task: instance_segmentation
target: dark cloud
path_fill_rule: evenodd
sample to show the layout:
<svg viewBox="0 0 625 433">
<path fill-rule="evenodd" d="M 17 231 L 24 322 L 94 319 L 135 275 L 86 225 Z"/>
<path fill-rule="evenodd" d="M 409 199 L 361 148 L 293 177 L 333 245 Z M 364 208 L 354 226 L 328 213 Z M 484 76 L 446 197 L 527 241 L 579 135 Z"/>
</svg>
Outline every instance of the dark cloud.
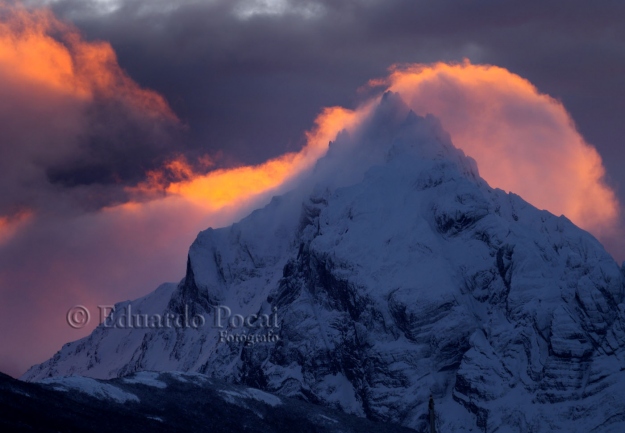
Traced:
<svg viewBox="0 0 625 433">
<path fill-rule="evenodd" d="M 317 18 L 296 13 L 312 2 L 290 1 L 295 12 L 281 15 L 255 15 L 245 21 L 232 12 L 252 2 L 186 2 L 177 3 L 126 0 L 117 12 L 102 15 L 88 12 L 90 2 L 73 0 L 56 3 L 58 13 L 72 19 L 90 37 L 111 41 L 119 56 L 121 65 L 138 81 L 165 94 L 176 112 L 190 124 L 190 139 L 195 147 L 210 151 L 223 150 L 234 159 L 247 163 L 259 162 L 302 145 L 302 134 L 321 107 L 333 105 L 354 106 L 355 90 L 372 77 L 383 76 L 390 64 L 457 60 L 468 57 L 475 63 L 484 62 L 502 66 L 528 79 L 541 90 L 561 100 L 571 112 L 581 131 L 604 155 L 610 176 L 615 184 L 625 185 L 625 174 L 619 167 L 625 159 L 625 147 L 620 145 L 625 132 L 625 124 L 618 119 L 625 103 L 625 87 L 621 83 L 625 66 L 625 4 L 614 0 L 593 4 L 579 0 L 563 3 L 554 1 L 340 1 L 313 2 L 322 10 Z"/>
<path fill-rule="evenodd" d="M 48 167 L 46 172 L 49 182 L 69 187 L 83 185 L 104 184 L 133 185 L 144 179 L 146 171 L 162 166 L 163 162 L 173 155 L 185 152 L 183 131 L 179 124 L 171 121 L 165 123 L 160 117 L 154 118 L 117 99 L 106 97 L 95 100 L 85 108 L 83 115 L 88 126 L 77 138 L 79 142 L 78 148 L 70 158 Z"/>
<path fill-rule="evenodd" d="M 136 184 L 144 178 L 147 171 L 160 167 L 167 159 L 186 152 L 183 127 L 161 96 L 138 85 L 119 67 L 113 49 L 106 42 L 85 42 L 74 27 L 61 23 L 50 13 L 43 11 L 29 12 L 19 7 L 2 4 L 0 8 L 0 101 L 0 153 L 0 185 L 3 191 L 0 201 L 0 218 L 24 210 L 63 210 L 65 206 L 93 209 L 124 200 L 124 187 Z"/>
</svg>

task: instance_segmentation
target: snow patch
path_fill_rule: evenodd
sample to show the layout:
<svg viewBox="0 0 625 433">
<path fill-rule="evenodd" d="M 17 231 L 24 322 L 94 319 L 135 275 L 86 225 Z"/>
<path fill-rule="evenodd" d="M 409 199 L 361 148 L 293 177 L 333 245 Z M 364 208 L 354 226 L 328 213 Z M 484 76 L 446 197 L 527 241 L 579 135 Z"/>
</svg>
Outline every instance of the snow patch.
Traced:
<svg viewBox="0 0 625 433">
<path fill-rule="evenodd" d="M 323 421 L 328 421 L 332 423 L 338 423 L 338 421 L 334 419 L 321 414 L 320 415 L 319 413 L 318 418 Z"/>
<path fill-rule="evenodd" d="M 211 380 L 206 376 L 202 374 L 198 373 L 190 372 L 184 372 L 175 371 L 171 372 L 166 372 L 176 380 L 183 383 L 187 383 L 191 382 L 197 384 L 212 384 Z"/>
<path fill-rule="evenodd" d="M 257 389 L 249 388 L 245 391 L 247 395 L 252 398 L 267 404 L 273 407 L 283 404 L 280 398 L 276 396 L 262 391 Z"/>
<path fill-rule="evenodd" d="M 38 383 L 53 385 L 53 389 L 66 392 L 74 391 L 78 391 L 100 399 L 107 399 L 115 401 L 119 403 L 125 403 L 130 401 L 139 402 L 139 398 L 134 394 L 124 391 L 113 385 L 103 383 L 91 378 L 75 376 L 69 377 L 43 379 Z"/>
<path fill-rule="evenodd" d="M 240 404 L 241 399 L 253 399 L 274 407 L 282 404 L 282 400 L 278 397 L 260 390 L 252 388 L 247 388 L 243 393 L 229 390 L 220 390 L 219 392 L 225 395 L 225 400 L 231 403 L 236 404 Z"/>
<path fill-rule="evenodd" d="M 132 377 L 123 379 L 124 383 L 131 384 L 140 384 L 157 388 L 163 389 L 167 388 L 167 384 L 159 380 L 158 379 L 160 374 L 156 372 L 139 372 Z"/>
</svg>

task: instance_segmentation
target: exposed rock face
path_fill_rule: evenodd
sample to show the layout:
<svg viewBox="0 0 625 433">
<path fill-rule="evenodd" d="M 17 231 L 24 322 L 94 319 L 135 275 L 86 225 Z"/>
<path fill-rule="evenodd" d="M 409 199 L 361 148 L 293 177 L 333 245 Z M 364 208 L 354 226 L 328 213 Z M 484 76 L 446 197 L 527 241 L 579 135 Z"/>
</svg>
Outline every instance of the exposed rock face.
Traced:
<svg viewBox="0 0 625 433">
<path fill-rule="evenodd" d="M 370 121 L 354 136 L 340 135 L 318 167 L 313 180 L 228 228 L 203 231 L 191 247 L 187 275 L 178 286 L 165 285 L 144 298 L 131 302 L 132 310 L 145 314 L 202 314 L 207 324 L 198 328 L 114 329 L 101 326 L 89 337 L 67 345 L 50 360 L 31 369 L 24 377 L 29 380 L 69 374 L 108 378 L 144 370 L 178 370 L 199 372 L 283 395 L 300 397 L 375 420 L 392 421 L 421 430 L 427 429 L 428 396 L 434 394 L 440 431 L 550 432 L 555 431 L 625 431 L 625 274 L 592 236 L 564 218 L 536 209 L 516 195 L 493 189 L 480 179 L 474 161 L 455 149 L 435 118 L 409 114 L 396 95 L 388 94 Z M 220 328 L 214 325 L 219 304 L 246 317 L 253 314 L 278 315 L 280 328 Z M 279 341 L 250 344 L 219 341 L 221 331 L 266 335 L 270 331 L 279 334 Z"/>
</svg>

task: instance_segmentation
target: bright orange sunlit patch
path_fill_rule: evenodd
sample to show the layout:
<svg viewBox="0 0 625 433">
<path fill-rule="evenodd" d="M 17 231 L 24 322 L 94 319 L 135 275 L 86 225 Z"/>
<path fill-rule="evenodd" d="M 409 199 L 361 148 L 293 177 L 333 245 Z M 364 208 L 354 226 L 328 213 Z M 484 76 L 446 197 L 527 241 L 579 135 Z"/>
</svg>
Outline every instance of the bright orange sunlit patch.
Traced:
<svg viewBox="0 0 625 433">
<path fill-rule="evenodd" d="M 5 71 L 17 77 L 26 78 L 43 83 L 53 88 L 64 92 L 75 93 L 80 93 L 73 82 L 74 72 L 74 67 L 71 55 L 65 46 L 46 34 L 51 29 L 56 21 L 50 12 L 39 10 L 30 12 L 22 8 L 5 5 L 0 7 L 0 12 L 3 18 L 0 22 L 0 64 Z"/>
<path fill-rule="evenodd" d="M 307 144 L 300 152 L 288 153 L 259 165 L 215 170 L 205 174 L 196 172 L 183 157 L 168 162 L 161 170 L 148 172 L 146 181 L 134 188 L 130 188 L 129 192 L 151 195 L 163 192 L 171 196 L 181 197 L 200 206 L 208 211 L 241 204 L 259 195 L 273 190 L 287 183 L 311 168 L 318 159 L 327 151 L 329 142 L 342 130 L 352 128 L 361 118 L 363 114 L 337 107 L 332 107 L 324 110 L 316 120 L 314 129 L 306 133 Z"/>
<path fill-rule="evenodd" d="M 175 119 L 174 115 L 163 98 L 155 92 L 141 88 L 125 74 L 118 64 L 115 53 L 108 42 L 85 42 L 75 28 L 58 20 L 50 11 L 42 9 L 31 10 L 17 5 L 0 5 L 0 72 L 5 82 L 10 81 L 25 84 L 36 84 L 65 95 L 87 100 L 100 96 L 120 98 L 147 114 Z"/>
</svg>

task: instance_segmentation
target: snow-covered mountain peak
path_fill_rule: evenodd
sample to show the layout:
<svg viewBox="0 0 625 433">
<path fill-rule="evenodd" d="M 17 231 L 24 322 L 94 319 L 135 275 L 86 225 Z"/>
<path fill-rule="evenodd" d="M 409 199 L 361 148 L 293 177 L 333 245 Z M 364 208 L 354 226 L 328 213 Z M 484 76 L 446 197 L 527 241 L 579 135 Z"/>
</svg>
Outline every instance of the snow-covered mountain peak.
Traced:
<svg viewBox="0 0 625 433">
<path fill-rule="evenodd" d="M 75 374 L 107 379 L 144 370 L 201 372 L 285 396 L 302 398 L 376 420 L 397 422 L 420 430 L 426 426 L 429 395 L 434 395 L 440 431 L 621 431 L 625 420 L 625 334 L 624 273 L 594 237 L 565 219 L 537 209 L 517 196 L 490 187 L 479 177 L 475 162 L 455 148 L 437 120 L 412 114 L 395 94 L 388 93 L 360 128 L 340 134 L 310 176 L 292 191 L 228 228 L 203 230 L 190 248 L 187 273 L 178 286 L 167 285 L 139 300 L 118 304 L 117 312 L 129 307 L 145 314 L 202 315 L 205 327 L 118 328 L 100 326 L 87 338 L 64 346 L 53 358 L 29 370 L 23 378 L 30 380 Z M 259 328 L 215 325 L 225 308 L 244 317 L 269 317 L 279 326 Z M 253 336 L 253 344 L 223 338 L 224 334 Z"/>
<path fill-rule="evenodd" d="M 313 174 L 307 183 L 313 183 L 317 190 L 340 187 L 358 182 L 366 171 L 373 167 L 388 166 L 387 170 L 400 170 L 412 172 L 429 171 L 434 163 L 440 168 L 454 165 L 456 171 L 477 181 L 481 181 L 475 161 L 453 146 L 449 135 L 443 128 L 438 119 L 431 115 L 424 117 L 416 115 L 403 101 L 398 93 L 386 92 L 378 105 L 364 121 L 351 133 L 344 131 L 339 133 L 335 141 L 330 144 L 327 154 L 318 161 Z"/>
</svg>

